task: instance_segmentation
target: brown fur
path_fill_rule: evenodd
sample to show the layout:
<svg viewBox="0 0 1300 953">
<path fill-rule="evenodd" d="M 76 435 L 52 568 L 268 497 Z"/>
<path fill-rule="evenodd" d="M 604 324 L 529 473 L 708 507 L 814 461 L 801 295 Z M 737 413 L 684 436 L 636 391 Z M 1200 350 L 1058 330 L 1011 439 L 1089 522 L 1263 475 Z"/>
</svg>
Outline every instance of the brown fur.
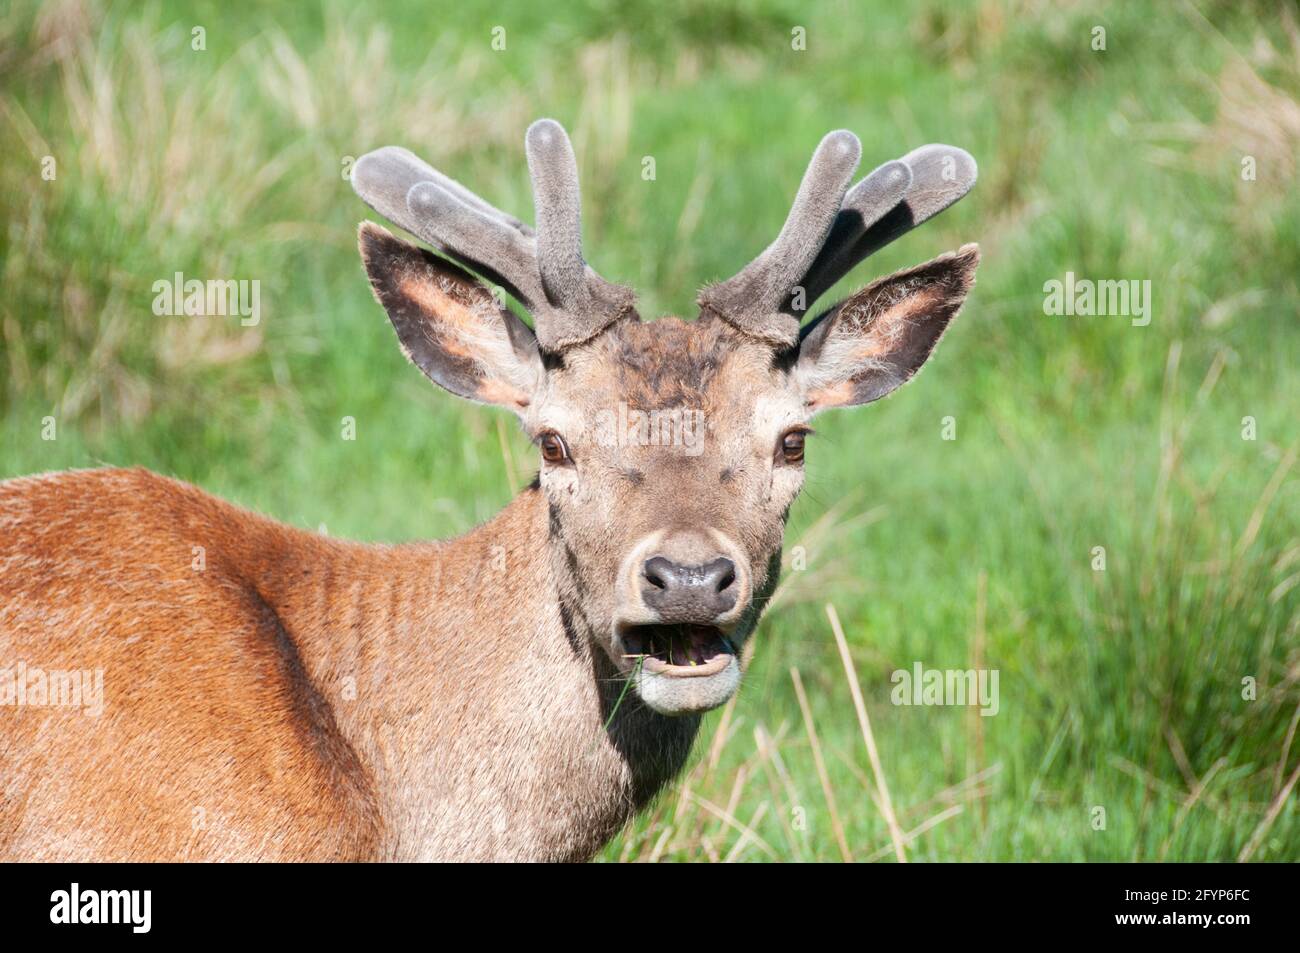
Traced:
<svg viewBox="0 0 1300 953">
<path fill-rule="evenodd" d="M 594 675 L 608 676 L 585 642 L 570 640 L 548 577 L 546 553 L 523 544 L 546 531 L 547 507 L 538 491 L 527 491 L 491 522 L 454 542 L 386 547 L 340 542 L 278 524 L 144 470 L 96 470 L 14 480 L 0 484 L 0 590 L 0 659 L 48 669 L 104 669 L 104 712 L 96 719 L 70 708 L 0 708 L 0 860 L 586 859 L 681 765 L 692 725 L 665 725 L 661 750 L 631 767 L 625 737 L 602 730 L 611 701 Z M 195 545 L 206 549 L 206 570 L 191 569 Z M 497 597 L 505 573 L 513 598 Z"/>
<path fill-rule="evenodd" d="M 694 323 L 621 318 L 590 340 L 544 358 L 528 330 L 467 273 L 372 226 L 362 230 L 363 258 L 404 349 L 429 377 L 456 394 L 509 406 L 531 436 L 561 432 L 572 459 L 542 466 L 539 478 L 493 520 L 455 541 L 382 547 L 334 540 L 285 526 L 144 470 L 93 470 L 15 479 L 0 486 L 0 665 L 103 671 L 104 705 L 98 718 L 78 708 L 0 706 L 0 860 L 240 860 L 587 859 L 682 768 L 704 711 L 730 697 L 739 678 L 649 678 L 632 670 L 617 634 L 621 619 L 651 625 L 638 591 L 643 560 L 654 553 L 699 567 L 722 555 L 734 563 L 735 603 L 713 622 L 741 649 L 776 583 L 785 517 L 804 480 L 802 465 L 782 459 L 781 434 L 802 425 L 831 393 L 844 403 L 873 399 L 910 377 L 930 353 L 969 285 L 976 256 L 965 252 L 874 285 L 809 333 L 799 351 L 776 348 L 708 312 Z M 601 441 L 591 423 L 623 406 L 698 410 L 707 422 L 698 454 L 675 447 Z"/>
</svg>

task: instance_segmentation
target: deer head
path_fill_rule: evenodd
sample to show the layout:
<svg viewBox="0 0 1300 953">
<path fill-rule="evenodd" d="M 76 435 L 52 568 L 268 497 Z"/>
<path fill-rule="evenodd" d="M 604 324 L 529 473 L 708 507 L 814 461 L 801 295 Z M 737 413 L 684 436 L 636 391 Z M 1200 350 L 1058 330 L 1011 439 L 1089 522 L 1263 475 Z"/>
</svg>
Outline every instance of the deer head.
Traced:
<svg viewBox="0 0 1300 953">
<path fill-rule="evenodd" d="M 371 283 L 408 357 L 433 381 L 456 395 L 512 409 L 540 451 L 539 489 L 549 506 L 549 539 L 521 542 L 549 548 L 560 613 L 572 643 L 582 640 L 654 710 L 668 715 L 702 711 L 726 702 L 740 684 L 740 652 L 777 580 L 785 519 L 804 481 L 804 446 L 812 416 L 823 410 L 877 401 L 911 378 L 928 358 L 972 285 L 979 254 L 974 244 L 877 281 L 827 309 L 801 329 L 801 318 L 820 296 L 866 256 L 960 199 L 975 182 L 976 164 L 962 149 L 932 144 L 881 166 L 849 189 L 860 154 L 859 140 L 846 130 L 828 134 L 814 153 L 787 220 L 774 242 L 737 275 L 700 293 L 698 319 L 641 321 L 630 289 L 605 281 L 583 260 L 577 168 L 571 144 L 559 123 L 542 119 L 528 129 L 525 145 L 535 200 L 536 230 L 497 209 L 402 148 L 386 147 L 360 158 L 352 173 L 354 188 L 372 208 L 438 249 L 441 258 L 367 222 L 360 229 L 360 249 Z M 475 274 L 509 292 L 534 318 L 531 330 Z"/>
</svg>

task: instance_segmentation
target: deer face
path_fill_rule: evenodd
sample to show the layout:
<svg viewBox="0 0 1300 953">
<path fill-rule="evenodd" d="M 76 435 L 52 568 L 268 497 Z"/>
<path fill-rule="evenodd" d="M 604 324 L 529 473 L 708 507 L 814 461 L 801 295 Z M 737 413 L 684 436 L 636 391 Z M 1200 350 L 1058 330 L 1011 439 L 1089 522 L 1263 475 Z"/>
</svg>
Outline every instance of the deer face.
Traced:
<svg viewBox="0 0 1300 953">
<path fill-rule="evenodd" d="M 973 246 L 876 282 L 825 312 L 799 333 L 803 305 L 876 247 L 959 198 L 974 180 L 974 166 L 960 149 L 929 147 L 970 163 L 942 205 L 935 199 L 936 154 L 924 150 L 882 167 L 845 195 L 857 158 L 857 142 L 847 132 L 829 135 L 815 155 L 782 235 L 744 272 L 701 293 L 698 319 L 641 322 L 628 291 L 603 281 L 583 262 L 578 237 L 576 167 L 568 140 L 558 125 L 542 120 L 526 139 L 539 216 L 536 234 L 401 150 L 385 149 L 362 158 L 354 168 L 354 184 L 368 203 L 513 294 L 535 315 L 535 334 L 468 271 L 367 223 L 360 230 L 361 250 L 374 290 L 391 318 L 405 353 L 434 381 L 457 395 L 512 409 L 538 448 L 538 486 L 548 504 L 548 544 L 561 612 L 572 637 L 588 639 L 627 678 L 648 707 L 667 715 L 703 711 L 725 702 L 740 684 L 740 653 L 776 583 L 785 518 L 804 480 L 804 444 L 817 411 L 877 400 L 910 378 L 927 359 L 972 283 L 979 251 Z"/>
<path fill-rule="evenodd" d="M 622 321 L 566 356 L 565 368 L 555 370 L 532 429 L 564 447 L 552 460 L 544 453 L 539 483 L 551 506 L 553 542 L 563 551 L 594 636 L 652 709 L 672 713 L 710 708 L 728 699 L 740 680 L 737 653 L 757 621 L 758 607 L 775 582 L 785 515 L 802 482 L 802 454 L 781 448 L 788 432 L 792 445 L 804 435 L 786 371 L 774 366 L 772 350 L 713 318 L 689 323 L 666 319 L 649 323 Z"/>
</svg>

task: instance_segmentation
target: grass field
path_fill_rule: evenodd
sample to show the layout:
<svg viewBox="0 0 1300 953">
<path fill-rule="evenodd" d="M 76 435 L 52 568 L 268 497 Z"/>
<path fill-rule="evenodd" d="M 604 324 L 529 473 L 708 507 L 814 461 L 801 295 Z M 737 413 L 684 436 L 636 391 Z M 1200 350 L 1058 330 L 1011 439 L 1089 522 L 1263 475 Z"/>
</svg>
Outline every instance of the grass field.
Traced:
<svg viewBox="0 0 1300 953">
<path fill-rule="evenodd" d="M 532 118 L 551 114 L 569 127 L 582 165 L 586 246 L 599 270 L 640 290 L 642 314 L 693 313 L 696 288 L 733 272 L 775 235 L 813 145 L 832 127 L 857 132 L 866 169 L 930 140 L 963 145 L 980 161 L 981 180 L 967 200 L 871 259 L 843 288 L 975 240 L 984 250 L 977 288 L 927 371 L 894 400 L 821 417 L 809 454 L 809 483 L 791 518 L 786 560 L 802 545 L 807 568 L 789 569 L 738 700 L 708 718 L 691 771 L 605 851 L 605 859 L 1106 860 L 1299 860 L 1300 710 L 1300 328 L 1300 29 L 1294 3 L 919 2 L 914 4 L 669 0 L 633 14 L 615 2 L 386 4 L 382 18 L 352 5 L 15 3 L 0 14 L 0 476 L 102 464 L 150 466 L 297 525 L 374 541 L 451 535 L 488 518 L 532 475 L 534 451 L 504 414 L 454 401 L 405 364 L 359 266 L 353 229 L 366 212 L 345 179 L 351 158 L 382 144 L 404 143 L 505 208 L 532 215 L 521 135 Z M 154 316 L 152 284 L 175 274 L 261 281 L 261 321 Z M 1045 315 L 1044 284 L 1065 276 L 1150 281 L 1151 320 Z M 891 704 L 891 672 L 924 668 L 998 670 L 999 710 Z M 873 768 L 826 606 L 838 612 L 880 760 Z M 355 417 L 358 440 L 340 440 L 342 417 Z"/>
</svg>

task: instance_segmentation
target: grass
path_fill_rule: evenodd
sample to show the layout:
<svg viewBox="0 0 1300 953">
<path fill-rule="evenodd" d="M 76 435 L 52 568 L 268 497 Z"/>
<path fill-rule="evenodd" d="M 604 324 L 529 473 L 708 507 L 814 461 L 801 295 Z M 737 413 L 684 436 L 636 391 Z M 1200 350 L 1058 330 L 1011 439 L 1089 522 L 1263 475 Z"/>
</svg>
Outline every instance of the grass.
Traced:
<svg viewBox="0 0 1300 953">
<path fill-rule="evenodd" d="M 819 419 L 806 492 L 791 517 L 786 577 L 737 700 L 709 718 L 690 771 L 603 853 L 606 860 L 1300 860 L 1296 727 L 1300 714 L 1300 483 L 1296 480 L 1299 271 L 1300 37 L 1292 4 L 1180 3 L 1157 15 L 1129 3 L 827 4 L 805 13 L 786 3 L 679 0 L 652 16 L 594 0 L 558 8 L 527 4 L 398 4 L 377 15 L 332 2 L 293 11 L 255 4 L 236 16 L 219 3 L 10 5 L 0 16 L 0 284 L 0 476 L 103 463 L 146 465 L 297 524 L 370 540 L 449 536 L 491 516 L 530 473 L 531 450 L 499 414 L 435 393 L 401 358 L 363 280 L 353 241 L 362 208 L 343 177 L 350 158 L 385 142 L 405 143 L 509 210 L 530 210 L 520 137 L 531 118 L 553 114 L 571 129 L 582 165 L 587 246 L 601 272 L 639 287 L 644 313 L 691 312 L 694 290 L 745 262 L 775 233 L 812 146 L 831 127 L 854 128 L 869 166 L 932 139 L 964 145 L 981 161 L 981 183 L 958 207 L 884 251 L 843 287 L 977 239 L 985 252 L 975 293 L 929 369 L 892 401 Z M 151 284 L 174 274 L 261 280 L 263 321 L 154 317 Z M 1064 275 L 1151 280 L 1153 321 L 1044 316 L 1043 284 Z M 924 667 L 999 670 L 1000 711 L 890 704 L 892 672 Z M 357 441 L 340 440 L 342 417 L 356 419 Z M 791 50 L 792 27 L 806 28 L 807 51 Z M 491 49 L 493 27 L 505 27 L 506 50 Z M 1091 49 L 1094 27 L 1105 27 L 1106 50 Z"/>
</svg>

